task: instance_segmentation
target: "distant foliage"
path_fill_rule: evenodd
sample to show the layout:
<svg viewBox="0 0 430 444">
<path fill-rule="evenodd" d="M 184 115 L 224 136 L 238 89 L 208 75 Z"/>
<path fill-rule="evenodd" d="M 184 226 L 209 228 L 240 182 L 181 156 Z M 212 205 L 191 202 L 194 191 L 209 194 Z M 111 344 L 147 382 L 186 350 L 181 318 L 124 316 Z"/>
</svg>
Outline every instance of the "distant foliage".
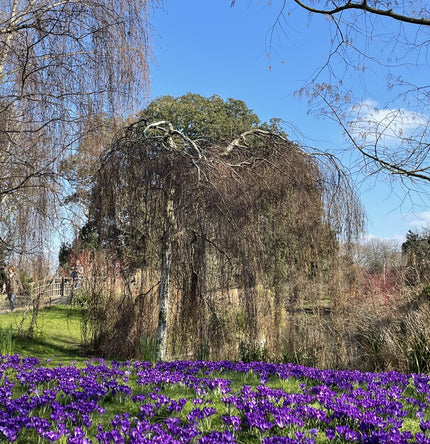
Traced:
<svg viewBox="0 0 430 444">
<path fill-rule="evenodd" d="M 406 240 L 402 245 L 402 252 L 405 259 L 408 270 L 407 281 L 409 285 L 423 284 L 427 285 L 430 284 L 430 230 L 425 230 L 418 232 L 410 230 L 406 236 Z"/>
</svg>

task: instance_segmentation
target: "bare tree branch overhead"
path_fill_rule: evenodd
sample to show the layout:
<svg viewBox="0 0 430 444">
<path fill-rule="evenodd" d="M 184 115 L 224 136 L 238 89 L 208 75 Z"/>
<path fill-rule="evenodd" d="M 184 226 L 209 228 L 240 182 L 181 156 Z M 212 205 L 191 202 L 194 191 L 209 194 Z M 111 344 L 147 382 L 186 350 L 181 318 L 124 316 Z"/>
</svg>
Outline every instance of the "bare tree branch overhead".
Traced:
<svg viewBox="0 0 430 444">
<path fill-rule="evenodd" d="M 299 0 L 294 0 L 295 3 L 304 9 L 312 13 L 327 15 L 338 15 L 347 10 L 358 10 L 377 15 L 386 16 L 398 21 L 415 24 L 429 26 L 430 24 L 430 19 L 424 16 L 418 17 L 414 16 L 415 11 L 411 11 L 411 15 L 397 12 L 393 7 L 394 5 L 398 6 L 398 2 L 387 2 L 386 6 L 383 2 L 379 1 L 369 2 L 369 3 L 365 0 L 356 3 L 349 1 L 345 3 L 326 2 L 324 7 L 321 8 L 310 6 L 321 2 L 317 2 L 311 1 L 310 4 Z M 288 2 L 284 0 L 284 6 Z M 371 6 L 373 2 L 375 6 Z"/>
<path fill-rule="evenodd" d="M 426 2 L 377 0 L 369 1 L 282 0 L 269 2 L 275 10 L 274 26 L 269 33 L 267 45 L 271 51 L 274 32 L 281 29 L 286 35 L 291 28 L 293 15 L 307 14 L 310 27 L 318 21 L 325 20 L 330 34 L 327 43 L 329 48 L 325 63 L 314 66 L 308 80 L 296 94 L 308 99 L 311 112 L 319 116 L 323 115 L 337 122 L 346 135 L 346 139 L 352 149 L 361 156 L 362 161 L 360 165 L 368 174 L 387 173 L 391 179 L 397 178 L 409 189 L 422 189 L 430 180 L 430 159 L 429 114 L 428 110 L 430 86 L 425 77 L 429 69 L 428 55 L 430 38 L 430 8 Z M 379 91 L 372 91 L 376 84 L 380 85 Z M 231 7 L 239 2 L 231 1 Z"/>
</svg>

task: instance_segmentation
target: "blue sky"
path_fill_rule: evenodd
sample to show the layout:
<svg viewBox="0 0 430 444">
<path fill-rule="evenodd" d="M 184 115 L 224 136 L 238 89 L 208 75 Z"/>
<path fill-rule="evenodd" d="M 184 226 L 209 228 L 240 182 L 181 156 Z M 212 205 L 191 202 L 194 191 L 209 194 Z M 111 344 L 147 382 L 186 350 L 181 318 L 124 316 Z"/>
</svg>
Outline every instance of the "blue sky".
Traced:
<svg viewBox="0 0 430 444">
<path fill-rule="evenodd" d="M 315 71 L 326 60 L 331 38 L 329 23 L 322 17 L 309 18 L 301 11 L 293 12 L 284 28 L 276 27 L 271 35 L 271 31 L 279 12 L 279 3 L 274 1 L 272 7 L 266 1 L 237 0 L 235 8 L 230 8 L 230 0 L 165 0 L 163 9 L 156 10 L 153 15 L 152 24 L 154 29 L 153 42 L 155 60 L 151 69 L 151 98 L 167 95 L 179 96 L 191 92 L 207 96 L 216 94 L 225 99 L 230 97 L 243 100 L 263 121 L 277 116 L 292 125 L 288 128 L 291 138 L 305 144 L 336 153 L 346 165 L 354 161 L 354 155 L 344 151 L 346 144 L 342 132 L 337 124 L 325 118 L 310 114 L 307 100 L 297 98 L 294 92 L 303 87 Z M 367 179 L 357 170 L 354 176 L 368 219 L 366 231 L 368 235 L 401 241 L 410 228 L 427 227 L 430 222 L 430 205 L 427 196 L 414 194 L 411 201 L 405 197 L 405 189 L 383 176 Z M 363 89 L 363 100 L 382 103 L 386 100 L 384 80 L 375 72 L 375 79 Z"/>
</svg>

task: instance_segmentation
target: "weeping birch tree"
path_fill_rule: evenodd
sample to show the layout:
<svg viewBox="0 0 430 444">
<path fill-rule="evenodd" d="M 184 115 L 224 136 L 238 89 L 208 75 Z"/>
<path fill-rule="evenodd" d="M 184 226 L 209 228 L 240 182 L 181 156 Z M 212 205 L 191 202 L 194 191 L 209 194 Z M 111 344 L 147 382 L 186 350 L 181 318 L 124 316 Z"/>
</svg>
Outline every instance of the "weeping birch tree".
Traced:
<svg viewBox="0 0 430 444">
<path fill-rule="evenodd" d="M 209 99 L 190 94 L 176 99 L 169 97 L 159 99 L 142 112 L 139 120 L 120 131 L 103 158 L 95 180 L 89 221 L 97 232 L 102 247 L 113 252 L 124 267 L 147 270 L 145 276 L 150 276 L 148 287 L 158 288 L 158 326 L 156 330 L 159 360 L 185 352 L 176 345 L 188 341 L 188 348 L 204 340 L 216 345 L 221 329 L 220 312 L 216 310 L 216 302 L 222 295 L 232 291 L 236 292 L 244 309 L 246 335 L 250 342 L 258 340 L 258 301 L 269 295 L 274 300 L 273 341 L 280 340 L 276 333 L 281 324 L 280 313 L 289 293 L 294 305 L 303 296 L 298 288 L 300 279 L 309 281 L 323 275 L 328 280 L 330 259 L 337 255 L 339 242 L 348 243 L 360 227 L 361 216 L 359 204 L 346 178 L 329 156 L 306 152 L 289 140 L 276 124 L 261 123 L 256 115 L 241 102 L 230 99 L 226 102 L 216 96 Z M 171 318 L 173 295 L 175 299 L 175 320 Z M 158 120 L 172 112 L 172 121 Z M 137 319 L 138 323 L 150 325 L 149 319 Z M 189 121 L 184 116 L 187 109 Z"/>
<path fill-rule="evenodd" d="M 95 129 L 87 123 L 95 116 L 105 114 L 112 121 L 129 114 L 137 103 L 141 104 L 149 85 L 148 63 L 151 56 L 149 19 L 151 8 L 157 1 L 59 0 L 9 0 L 0 2 L 0 241 L 3 248 L 20 255 L 43 254 L 49 244 L 50 232 L 59 214 L 59 205 L 65 184 L 59 176 L 59 162 L 73 153 L 82 139 Z"/>
</svg>

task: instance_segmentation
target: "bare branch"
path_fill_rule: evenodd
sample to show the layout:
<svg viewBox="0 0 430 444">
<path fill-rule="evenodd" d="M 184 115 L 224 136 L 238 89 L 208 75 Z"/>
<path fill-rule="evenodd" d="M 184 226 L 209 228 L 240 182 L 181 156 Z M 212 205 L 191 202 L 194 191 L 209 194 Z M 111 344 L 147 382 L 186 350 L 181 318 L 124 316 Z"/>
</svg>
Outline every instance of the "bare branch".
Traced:
<svg viewBox="0 0 430 444">
<path fill-rule="evenodd" d="M 299 0 L 292 0 L 298 5 L 309 12 L 319 14 L 332 16 L 337 15 L 347 10 L 359 10 L 367 12 L 374 15 L 384 16 L 389 17 L 397 21 L 419 25 L 428 26 L 430 25 L 430 19 L 423 17 L 414 17 L 397 13 L 391 9 L 381 9 L 370 6 L 367 2 L 367 0 L 363 0 L 361 3 L 356 3 L 349 1 L 341 5 L 331 9 L 323 9 L 315 8 Z M 283 0 L 285 5 L 287 0 Z"/>
</svg>

